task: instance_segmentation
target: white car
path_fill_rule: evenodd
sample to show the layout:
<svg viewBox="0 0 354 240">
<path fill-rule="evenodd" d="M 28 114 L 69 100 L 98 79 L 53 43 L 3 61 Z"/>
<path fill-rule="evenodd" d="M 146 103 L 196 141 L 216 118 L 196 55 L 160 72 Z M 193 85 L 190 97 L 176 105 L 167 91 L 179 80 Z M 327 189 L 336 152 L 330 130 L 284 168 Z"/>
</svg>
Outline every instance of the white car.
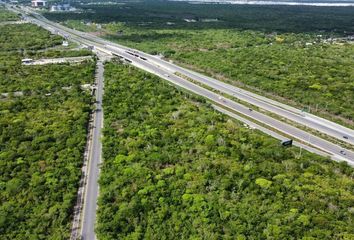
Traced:
<svg viewBox="0 0 354 240">
<path fill-rule="evenodd" d="M 221 101 L 226 102 L 226 101 L 223 97 L 219 96 L 218 99 Z"/>
</svg>

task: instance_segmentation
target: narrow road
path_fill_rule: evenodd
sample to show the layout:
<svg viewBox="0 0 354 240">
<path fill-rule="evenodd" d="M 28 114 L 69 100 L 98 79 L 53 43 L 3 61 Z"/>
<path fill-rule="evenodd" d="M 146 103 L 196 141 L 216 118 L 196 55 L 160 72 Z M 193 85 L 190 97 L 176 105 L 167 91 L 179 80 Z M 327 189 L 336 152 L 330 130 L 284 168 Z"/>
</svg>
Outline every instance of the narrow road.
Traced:
<svg viewBox="0 0 354 240">
<path fill-rule="evenodd" d="M 103 124 L 103 111 L 102 106 L 104 71 L 104 66 L 102 61 L 98 60 L 97 64 L 96 75 L 96 82 L 97 86 L 96 95 L 96 107 L 94 119 L 92 135 L 91 137 L 92 141 L 88 166 L 88 175 L 86 181 L 86 188 L 84 200 L 84 204 L 82 218 L 82 222 L 81 233 L 82 239 L 88 240 L 92 240 L 96 239 L 94 230 L 96 221 L 96 217 L 97 201 L 99 188 L 98 184 L 99 170 L 102 155 L 101 154 L 102 145 L 101 142 L 101 131 Z"/>
</svg>

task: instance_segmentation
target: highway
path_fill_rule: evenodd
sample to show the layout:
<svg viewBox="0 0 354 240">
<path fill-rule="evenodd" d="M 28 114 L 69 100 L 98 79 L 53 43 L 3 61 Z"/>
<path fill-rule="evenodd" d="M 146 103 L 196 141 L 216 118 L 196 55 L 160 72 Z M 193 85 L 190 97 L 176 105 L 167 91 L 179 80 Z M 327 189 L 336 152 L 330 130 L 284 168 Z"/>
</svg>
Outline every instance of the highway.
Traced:
<svg viewBox="0 0 354 240">
<path fill-rule="evenodd" d="M 95 36 L 70 29 L 49 21 L 39 15 L 35 15 L 35 18 L 28 16 L 28 19 L 34 23 L 48 30 L 64 36 L 75 42 L 90 46 L 94 46 L 94 50 L 100 52 L 117 56 L 135 66 L 158 76 L 168 81 L 172 84 L 204 97 L 217 105 L 216 109 L 223 113 L 247 123 L 251 125 L 250 119 L 256 128 L 270 135 L 279 139 L 294 138 L 294 144 L 314 153 L 329 157 L 337 161 L 345 161 L 354 166 L 354 152 L 343 148 L 337 145 L 291 125 L 269 116 L 256 110 L 253 110 L 235 101 L 224 97 L 216 92 L 207 89 L 175 74 L 177 72 L 192 78 L 219 91 L 236 97 L 257 106 L 257 104 L 262 104 L 262 109 L 270 109 L 271 112 L 275 111 L 279 114 L 286 114 L 310 121 L 312 126 L 319 125 L 314 129 L 321 129 L 330 133 L 327 135 L 345 134 L 349 135 L 348 143 L 352 143 L 352 132 L 343 127 L 336 127 L 336 124 L 319 118 L 308 115 L 302 116 L 298 110 L 272 102 L 272 101 L 237 88 L 182 68 L 174 65 L 171 67 L 170 63 L 164 61 L 162 64 L 156 57 L 103 40 Z M 97 90 L 96 94 L 97 102 L 92 140 L 91 157 L 89 163 L 89 171 L 86 187 L 81 232 L 83 239 L 95 239 L 94 229 L 96 218 L 98 187 L 99 164 L 101 160 L 101 144 L 100 139 L 103 120 L 102 104 L 103 86 L 103 79 L 97 82 Z M 97 75 L 102 75 L 100 67 L 98 67 Z M 236 117 L 241 114 L 242 116 Z"/>
<path fill-rule="evenodd" d="M 183 68 L 162 60 L 155 57 L 150 57 L 148 61 L 153 61 L 161 66 L 169 69 L 173 72 L 180 73 L 198 82 L 221 92 L 237 98 L 243 101 L 251 104 L 255 106 L 273 113 L 297 123 L 343 141 L 354 145 L 354 130 L 342 126 L 322 118 L 317 117 L 313 115 L 270 99 L 261 96 L 231 85 L 209 77 L 207 77 L 193 71 Z M 345 135 L 348 139 L 343 138 Z M 145 56 L 144 55 L 139 53 L 139 55 Z"/>
<path fill-rule="evenodd" d="M 224 93 L 277 115 L 281 118 L 285 118 L 303 126 L 312 129 L 349 144 L 354 145 L 354 130 L 322 118 L 287 105 L 251 92 L 203 75 L 176 65 L 152 55 L 114 43 L 102 39 L 87 33 L 84 33 L 55 24 L 56 26 L 67 32 L 78 35 L 80 35 L 84 38 L 101 45 L 104 48 L 109 49 L 113 52 L 117 51 L 120 52 L 136 54 L 168 72 L 168 74 L 174 74 L 178 73 L 204 85 L 212 88 L 222 93 Z"/>
<path fill-rule="evenodd" d="M 274 100 L 269 100 L 243 90 L 179 67 L 154 57 L 129 48 L 119 46 L 86 33 L 79 32 L 49 21 L 37 14 L 35 18 L 28 17 L 31 21 L 48 30 L 62 35 L 78 43 L 94 47 L 96 51 L 118 56 L 133 65 L 156 75 L 170 82 L 175 85 L 206 98 L 222 107 L 216 107 L 217 110 L 251 125 L 251 120 L 258 122 L 253 124 L 254 127 L 272 136 L 282 140 L 290 137 L 295 139 L 294 144 L 314 153 L 330 157 L 337 161 L 345 161 L 354 166 L 354 152 L 350 151 L 307 132 L 275 119 L 255 110 L 251 110 L 247 107 L 241 104 L 221 96 L 217 93 L 202 87 L 175 74 L 177 72 L 224 93 L 234 96 L 244 101 L 259 107 L 278 114 L 283 114 L 311 121 L 314 127 L 317 123 L 318 127 L 326 131 L 331 135 L 339 136 L 344 133 L 350 135 L 348 140 L 352 140 L 352 132 L 347 130 L 343 127 L 338 127 L 333 123 L 326 120 L 318 119 L 308 115 L 303 116 L 298 110 L 272 102 Z M 91 157 L 89 163 L 89 172 L 87 179 L 82 217 L 81 233 L 83 239 L 95 239 L 94 227 L 96 220 L 96 213 L 97 205 L 99 164 L 101 160 L 101 142 L 100 144 L 101 129 L 103 122 L 102 101 L 103 81 L 97 81 L 97 108 L 92 139 Z M 243 114 L 242 118 L 234 113 Z M 98 67 L 98 75 L 102 74 Z"/>
<path fill-rule="evenodd" d="M 156 64 L 157 58 L 133 49 L 115 44 L 90 34 L 77 31 L 52 22 L 48 20 L 36 13 L 31 13 L 37 17 L 30 19 L 35 23 L 51 31 L 55 31 L 58 33 L 82 44 L 94 46 L 96 51 L 100 51 L 118 56 L 128 61 L 135 66 L 157 75 L 164 79 L 169 81 L 174 84 L 206 98 L 222 106 L 232 110 L 250 118 L 288 136 L 307 144 L 322 151 L 335 160 L 342 161 L 346 161 L 353 166 L 354 162 L 354 155 L 353 151 L 344 149 L 340 146 L 297 128 L 279 120 L 275 119 L 255 110 L 251 111 L 246 107 L 229 99 L 226 99 L 218 94 L 208 90 L 172 73 L 177 69 L 181 72 L 181 68 L 177 66 L 171 70 L 171 64 L 165 61 L 164 64 L 168 64 L 168 67 L 161 64 Z M 320 118 L 316 120 L 319 127 L 315 129 L 319 131 L 323 128 L 333 129 L 337 124 L 328 124 L 328 120 L 323 120 Z M 352 137 L 352 130 L 346 128 L 338 125 L 337 132 L 340 132 L 340 134 L 349 135 L 347 141 L 353 141 Z M 280 106 L 274 106 L 280 111 L 285 111 L 290 115 L 294 115 L 290 109 L 284 109 Z M 224 91 L 234 88 L 232 86 L 225 85 Z M 303 117 L 303 119 L 310 119 L 310 117 Z M 208 76 L 203 78 L 208 81 Z M 259 99 L 264 103 L 264 99 Z M 233 89 L 237 92 L 237 88 Z M 247 92 L 243 90 L 241 93 Z M 197 74 L 201 77 L 203 75 Z M 186 71 L 191 71 L 183 69 Z M 182 72 L 184 74 L 187 72 Z"/>
<path fill-rule="evenodd" d="M 103 126 L 103 110 L 102 106 L 103 92 L 103 77 L 104 67 L 102 61 L 99 60 L 97 63 L 96 74 L 96 106 L 94 115 L 94 119 L 92 135 L 91 142 L 90 155 L 88 163 L 88 174 L 86 180 L 86 184 L 83 210 L 82 214 L 81 239 L 87 240 L 91 240 L 96 239 L 94 230 L 96 219 L 97 202 L 99 186 L 98 187 L 99 170 L 99 166 L 101 162 L 101 151 L 102 147 L 101 140 L 101 130 Z"/>
</svg>

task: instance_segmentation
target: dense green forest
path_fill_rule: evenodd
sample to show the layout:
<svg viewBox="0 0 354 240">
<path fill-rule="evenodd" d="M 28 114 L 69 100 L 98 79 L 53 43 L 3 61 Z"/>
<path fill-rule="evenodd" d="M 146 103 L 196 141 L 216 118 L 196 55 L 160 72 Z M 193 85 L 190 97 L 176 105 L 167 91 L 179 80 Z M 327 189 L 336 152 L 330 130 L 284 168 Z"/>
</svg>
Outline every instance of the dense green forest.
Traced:
<svg viewBox="0 0 354 240">
<path fill-rule="evenodd" d="M 108 6 L 85 6 L 91 10 L 75 16 L 69 13 L 57 14 L 47 14 L 49 18 L 64 21 L 67 25 L 84 31 L 99 32 L 106 38 L 154 54 L 160 54 L 180 64 L 227 82 L 252 90 L 295 106 L 321 115 L 352 127 L 354 118 L 354 87 L 353 83 L 354 73 L 352 66 L 354 62 L 354 44 L 344 38 L 353 34 L 354 7 L 336 8 L 293 6 L 252 6 L 175 3 L 156 1 L 142 2 Z M 196 22 L 187 22 L 185 18 Z M 97 23 L 103 23 L 102 28 Z"/>
<path fill-rule="evenodd" d="M 53 36 L 44 30 L 32 25 L 26 24 L 0 26 L 0 93 L 11 93 L 0 98 L 0 239 L 8 240 L 19 239 L 69 239 L 72 214 L 77 194 L 77 190 L 81 175 L 81 168 L 86 140 L 86 128 L 92 99 L 89 91 L 83 91 L 80 87 L 80 83 L 93 83 L 94 63 L 90 62 L 75 65 L 59 64 L 40 66 L 22 66 L 21 61 L 28 53 L 36 55 L 33 49 L 42 50 L 38 55 L 46 55 L 61 56 L 61 51 L 51 50 L 47 52 L 46 47 L 61 43 L 62 39 Z M 12 91 L 24 91 L 24 96 L 15 96 Z M 18 32 L 17 36 L 11 33 L 8 29 Z M 72 89 L 61 89 L 70 85 Z"/>
<path fill-rule="evenodd" d="M 190 4 L 186 2 L 178 2 L 159 0 L 129 1 L 123 1 L 117 0 L 115 5 L 110 0 L 110 4 L 94 5 L 90 4 L 84 5 L 81 0 L 75 5 L 84 11 L 79 14 L 67 12 L 59 13 L 45 13 L 45 16 L 51 19 L 60 21 L 73 20 L 82 20 L 99 23 L 124 22 L 131 26 L 149 29 L 229 29 L 239 29 L 256 30 L 270 32 L 276 31 L 285 32 L 294 32 L 298 33 L 318 31 L 320 30 L 341 33 L 354 31 L 354 27 L 352 23 L 354 20 L 354 8 L 350 7 L 336 7 L 332 8 L 328 7 L 292 6 L 271 6 L 216 4 Z M 192 19 L 196 22 L 187 22 L 183 19 Z M 210 21 L 210 19 L 217 19 L 218 21 Z"/>
<path fill-rule="evenodd" d="M 0 34 L 1 51 L 15 51 L 36 50 L 51 47 L 56 45 L 61 44 L 63 39 L 57 35 L 53 35 L 49 32 L 44 30 L 38 26 L 31 24 L 20 24 L 14 25 L 9 24 L 0 26 L 1 36 Z"/>
<path fill-rule="evenodd" d="M 43 93 L 44 92 L 49 93 L 53 91 L 59 90 L 64 87 L 77 86 L 92 82 L 92 77 L 94 70 L 94 63 L 93 61 L 80 64 L 74 66 L 69 64 L 53 64 L 42 66 L 39 65 L 35 66 L 21 66 L 21 61 L 18 57 L 12 57 L 7 54 L 3 55 L 0 54 L 0 61 L 4 62 L 3 66 L 0 66 L 0 92 L 12 92 L 16 91 L 35 92 Z"/>
<path fill-rule="evenodd" d="M 354 239 L 354 196 L 353 169 L 344 164 L 340 164 L 304 151 L 300 158 L 298 148 L 282 148 L 277 140 L 269 137 L 256 130 L 244 128 L 242 124 L 214 111 L 205 101 L 175 88 L 156 77 L 127 65 L 108 63 L 105 72 L 105 94 L 104 99 L 105 123 L 103 143 L 103 154 L 104 160 L 101 172 L 97 233 L 99 239 L 279 239 Z"/>
<path fill-rule="evenodd" d="M 14 21 L 19 19 L 19 17 L 14 13 L 7 11 L 1 4 L 0 7 L 0 22 L 7 21 Z"/>
</svg>

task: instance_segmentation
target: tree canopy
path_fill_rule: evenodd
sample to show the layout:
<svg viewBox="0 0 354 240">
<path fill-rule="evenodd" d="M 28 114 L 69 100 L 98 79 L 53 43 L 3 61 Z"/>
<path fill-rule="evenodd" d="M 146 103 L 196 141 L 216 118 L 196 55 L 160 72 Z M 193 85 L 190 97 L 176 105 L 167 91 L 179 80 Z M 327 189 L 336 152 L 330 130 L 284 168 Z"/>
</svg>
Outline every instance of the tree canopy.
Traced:
<svg viewBox="0 0 354 240">
<path fill-rule="evenodd" d="M 94 61 L 75 65 L 59 64 L 36 66 L 21 66 L 21 60 L 25 55 L 27 50 L 45 50 L 46 47 L 61 43 L 62 39 L 51 35 L 46 31 L 33 25 L 22 24 L 0 26 L 0 92 L 1 96 L 0 103 L 0 239 L 8 240 L 21 239 L 68 239 L 70 235 L 71 222 L 79 184 L 86 140 L 87 126 L 92 100 L 90 92 L 81 90 L 80 83 L 93 83 L 94 73 Z M 22 33 L 15 37 L 8 29 Z M 14 91 L 21 91 L 23 95 L 15 95 Z M 33 42 L 26 37 L 34 37 Z M 60 56 L 60 52 L 55 52 L 55 56 Z M 63 88 L 70 86 L 70 90 Z"/>
<path fill-rule="evenodd" d="M 169 85 L 156 77 L 126 65 L 112 63 L 106 65 L 104 107 L 105 119 L 103 145 L 103 165 L 101 170 L 97 233 L 99 239 L 348 239 L 354 238 L 353 208 L 354 200 L 353 169 L 345 164 L 340 164 L 319 156 L 305 152 L 299 158 L 299 148 L 282 148 L 280 142 L 255 130 L 244 128 L 242 123 L 233 120 L 213 110 L 204 100 Z"/>
</svg>

